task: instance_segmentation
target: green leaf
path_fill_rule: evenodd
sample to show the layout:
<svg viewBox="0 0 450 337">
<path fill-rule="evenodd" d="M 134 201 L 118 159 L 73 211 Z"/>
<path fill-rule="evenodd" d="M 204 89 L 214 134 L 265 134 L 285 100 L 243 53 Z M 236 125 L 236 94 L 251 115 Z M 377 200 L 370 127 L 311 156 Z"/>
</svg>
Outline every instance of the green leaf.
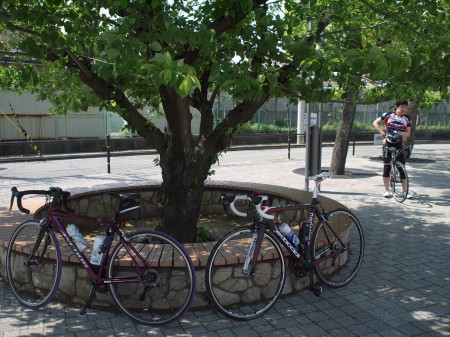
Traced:
<svg viewBox="0 0 450 337">
<path fill-rule="evenodd" d="M 405 56 L 407 57 L 402 58 L 400 63 L 399 63 L 397 71 L 398 73 L 402 73 L 408 69 L 411 65 L 411 57 L 409 56 Z"/>
<path fill-rule="evenodd" d="M 373 71 L 373 75 L 374 79 L 377 79 L 387 77 L 387 76 L 389 73 L 389 65 L 386 59 L 382 58 L 384 59 L 380 59 L 374 72 Z"/>
<path fill-rule="evenodd" d="M 26 50 L 30 55 L 36 58 L 40 58 L 43 55 L 41 47 L 36 43 L 35 39 L 31 38 L 32 37 L 27 37 L 23 44 L 22 43 L 22 48 Z"/>
<path fill-rule="evenodd" d="M 151 49 L 156 52 L 160 52 L 162 50 L 162 46 L 161 45 L 158 41 L 155 41 L 151 43 L 150 46 Z"/>
<path fill-rule="evenodd" d="M 120 51 L 114 48 L 110 48 L 106 50 L 106 54 L 107 54 L 109 58 L 114 59 L 118 58 L 121 54 Z"/>
<path fill-rule="evenodd" d="M 164 84 L 169 84 L 172 79 L 172 75 L 173 77 L 172 71 L 169 69 L 164 69 L 160 74 L 161 77 Z"/>
<path fill-rule="evenodd" d="M 179 92 L 182 97 L 186 97 L 190 92 L 192 88 L 193 82 L 192 84 L 192 79 L 189 77 L 185 77 L 179 87 Z"/>
</svg>

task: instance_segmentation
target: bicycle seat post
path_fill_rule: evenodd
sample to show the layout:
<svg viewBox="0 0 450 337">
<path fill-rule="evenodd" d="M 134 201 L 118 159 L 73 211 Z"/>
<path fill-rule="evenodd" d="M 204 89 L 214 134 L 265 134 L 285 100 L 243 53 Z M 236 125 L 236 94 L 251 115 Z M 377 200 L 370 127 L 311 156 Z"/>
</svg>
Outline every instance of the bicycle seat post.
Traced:
<svg viewBox="0 0 450 337">
<path fill-rule="evenodd" d="M 312 193 L 312 204 L 317 203 L 317 201 L 318 193 L 320 189 L 320 185 L 323 180 L 323 178 L 316 177 L 318 178 L 314 179 L 315 184 Z"/>
</svg>

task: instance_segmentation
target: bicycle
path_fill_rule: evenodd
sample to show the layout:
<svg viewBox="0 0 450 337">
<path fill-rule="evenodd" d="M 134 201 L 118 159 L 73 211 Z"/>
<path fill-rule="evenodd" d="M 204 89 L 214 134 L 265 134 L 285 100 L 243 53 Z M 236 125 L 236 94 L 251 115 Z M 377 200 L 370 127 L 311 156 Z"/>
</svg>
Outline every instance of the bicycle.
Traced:
<svg viewBox="0 0 450 337">
<path fill-rule="evenodd" d="M 234 230 L 225 235 L 213 248 L 208 259 L 205 272 L 206 288 L 209 299 L 218 310 L 228 317 L 240 320 L 250 320 L 262 315 L 272 307 L 281 294 L 285 283 L 287 274 L 285 256 L 290 257 L 296 277 L 309 276 L 309 287 L 318 297 L 323 291 L 322 285 L 332 288 L 338 288 L 347 285 L 355 276 L 361 264 L 364 251 L 364 239 L 362 226 L 354 214 L 348 210 L 337 208 L 326 213 L 317 197 L 321 182 L 331 175 L 327 172 L 308 178 L 315 181 L 311 202 L 307 204 L 296 204 L 284 206 L 267 206 L 268 196 L 251 193 L 246 195 L 222 196 L 224 206 L 229 206 L 234 213 L 240 216 L 247 216 L 247 213 L 238 211 L 235 205 L 236 200 L 247 200 L 253 221 L 250 226 Z M 299 230 L 300 244 L 296 247 L 281 232 L 273 220 L 275 212 L 296 211 L 303 209 L 308 210 L 308 219 Z M 315 287 L 314 274 L 321 284 Z"/>
<path fill-rule="evenodd" d="M 13 233 L 7 249 L 6 262 L 7 279 L 14 295 L 21 304 L 32 309 L 38 309 L 50 302 L 56 294 L 61 277 L 63 263 L 59 241 L 62 237 L 81 262 L 92 282 L 87 301 L 80 311 L 83 316 L 93 302 L 96 291 L 109 290 L 114 301 L 123 313 L 138 323 L 153 326 L 164 325 L 180 317 L 189 307 L 193 299 L 196 283 L 195 269 L 189 256 L 181 244 L 167 234 L 153 230 L 142 230 L 127 234 L 123 228 L 127 220 L 141 218 L 140 193 L 105 193 L 104 197 L 111 196 L 111 202 L 117 202 L 117 210 L 112 220 L 101 219 L 75 213 L 67 204 L 70 192 L 54 187 L 44 190 L 30 190 L 20 192 L 13 186 L 10 209 L 16 197 L 18 209 L 27 215 L 31 212 L 22 206 L 22 197 L 26 195 L 45 195 L 47 216 L 40 220 L 28 220 L 20 224 Z M 99 265 L 93 264 L 77 246 L 73 238 L 68 234 L 62 219 L 79 220 L 105 227 L 105 239 L 97 252 L 101 257 Z"/>
<path fill-rule="evenodd" d="M 384 157 L 390 158 L 389 167 L 390 165 L 389 174 L 389 185 L 390 191 L 395 200 L 400 203 L 404 202 L 408 196 L 409 188 L 409 178 L 404 164 L 397 160 L 399 154 L 406 150 L 403 148 L 399 149 L 394 146 L 389 146 L 386 141 L 383 147 L 384 153 L 383 152 Z M 394 141 L 399 137 L 396 133 L 386 134 L 386 138 Z"/>
</svg>

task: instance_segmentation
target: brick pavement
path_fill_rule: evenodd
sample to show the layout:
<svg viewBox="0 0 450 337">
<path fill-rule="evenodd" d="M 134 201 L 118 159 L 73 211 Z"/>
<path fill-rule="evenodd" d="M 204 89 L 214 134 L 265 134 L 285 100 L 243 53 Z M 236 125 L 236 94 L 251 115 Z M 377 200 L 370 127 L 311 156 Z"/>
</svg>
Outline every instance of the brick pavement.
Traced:
<svg viewBox="0 0 450 337">
<path fill-rule="evenodd" d="M 365 230 L 366 250 L 362 266 L 356 278 L 346 287 L 335 290 L 325 290 L 319 299 L 308 291 L 280 299 L 265 316 L 248 322 L 241 322 L 228 319 L 212 310 L 189 311 L 180 321 L 161 328 L 149 328 L 133 324 L 127 317 L 93 308 L 86 316 L 78 316 L 78 308 L 55 302 L 41 310 L 33 311 L 19 306 L 1 279 L 0 284 L 0 336 L 47 336 L 51 335 L 78 336 L 204 336 L 212 337 L 243 336 L 450 336 L 450 223 L 450 191 L 448 183 L 450 176 L 450 145 L 445 144 L 417 145 L 414 150 L 415 161 L 410 162 L 407 167 L 415 197 L 401 205 L 390 199 L 382 199 L 381 164 L 375 158 L 380 150 L 376 147 L 358 148 L 354 157 L 349 155 L 346 166 L 349 171 L 345 177 L 337 177 L 324 183 L 322 187 L 322 194 L 347 205 L 359 218 Z M 278 185 L 302 187 L 303 176 L 293 173 L 302 164 L 299 152 L 293 160 L 284 160 L 284 153 L 269 159 L 269 151 L 247 151 L 227 154 L 217 169 L 215 178 L 224 180 L 259 181 Z M 68 183 L 96 185 L 95 181 L 110 182 L 121 176 L 86 176 L 68 179 Z M 322 163 L 324 167 L 331 156 L 331 149 L 323 149 Z M 0 197 L 2 201 L 6 182 L 5 175 L 0 171 L 2 182 Z M 234 164 L 232 156 L 244 156 L 245 162 L 240 158 Z M 139 180 L 128 173 L 125 177 L 133 181 Z M 8 173 L 8 184 L 14 181 L 12 174 Z M 259 171 L 260 163 L 264 161 L 264 172 Z M 248 170 L 236 169 L 245 166 Z"/>
</svg>

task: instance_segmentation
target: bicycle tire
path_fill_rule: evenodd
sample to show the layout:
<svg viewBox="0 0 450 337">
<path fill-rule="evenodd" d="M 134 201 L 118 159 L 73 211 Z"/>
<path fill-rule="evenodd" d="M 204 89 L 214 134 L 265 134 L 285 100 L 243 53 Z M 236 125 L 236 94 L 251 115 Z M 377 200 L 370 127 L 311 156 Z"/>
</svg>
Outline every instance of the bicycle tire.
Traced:
<svg viewBox="0 0 450 337">
<path fill-rule="evenodd" d="M 147 279 L 134 282 L 120 283 L 113 282 L 109 285 L 112 297 L 120 309 L 133 320 L 144 325 L 155 326 L 164 325 L 173 321 L 182 316 L 189 307 L 194 297 L 196 285 L 196 277 L 194 265 L 184 247 L 173 238 L 164 233 L 152 230 L 143 230 L 127 235 L 127 246 L 132 245 L 146 262 L 147 266 L 142 263 L 133 263 L 130 255 L 132 251 L 122 243 L 118 243 L 113 249 L 108 266 L 108 278 L 117 279 L 124 277 L 138 276 L 138 267 Z M 133 253 L 133 258 L 138 255 Z"/>
<path fill-rule="evenodd" d="M 401 203 L 405 201 L 407 197 L 409 189 L 409 180 L 407 172 L 405 166 L 401 162 L 397 161 L 395 166 L 391 167 L 390 175 L 390 179 L 389 181 L 392 194 L 394 198 L 397 202 Z M 406 188 L 403 190 L 402 180 L 400 174 L 400 169 L 402 169 L 405 175 L 406 184 Z"/>
<path fill-rule="evenodd" d="M 34 309 L 40 308 L 50 302 L 54 297 L 58 288 L 61 277 L 62 267 L 62 261 L 60 248 L 55 234 L 51 228 L 47 226 L 45 235 L 41 241 L 35 254 L 33 254 L 33 264 L 25 264 L 26 259 L 30 256 L 32 248 L 38 240 L 38 236 L 41 226 L 39 221 L 33 220 L 29 220 L 20 224 L 13 233 L 7 249 L 6 262 L 6 271 L 8 283 L 14 295 L 20 303 L 27 307 Z M 42 263 L 42 259 L 45 259 L 45 263 Z M 48 242 L 45 248 L 45 242 Z"/>
<path fill-rule="evenodd" d="M 262 315 L 272 307 L 282 292 L 286 278 L 286 270 L 285 261 L 280 247 L 276 240 L 268 233 L 264 233 L 254 275 L 245 275 L 242 270 L 245 258 L 249 249 L 254 230 L 249 228 L 240 228 L 229 233 L 215 245 L 208 259 L 205 272 L 205 278 L 207 294 L 210 300 L 217 309 L 227 317 L 239 320 L 250 320 Z"/>
<path fill-rule="evenodd" d="M 347 285 L 355 276 L 361 264 L 364 253 L 364 238 L 362 226 L 354 214 L 347 210 L 343 209 L 334 209 L 325 215 L 326 221 L 321 220 L 316 227 L 313 234 L 311 246 L 314 272 L 320 281 L 326 286 L 330 288 L 338 288 Z"/>
</svg>

